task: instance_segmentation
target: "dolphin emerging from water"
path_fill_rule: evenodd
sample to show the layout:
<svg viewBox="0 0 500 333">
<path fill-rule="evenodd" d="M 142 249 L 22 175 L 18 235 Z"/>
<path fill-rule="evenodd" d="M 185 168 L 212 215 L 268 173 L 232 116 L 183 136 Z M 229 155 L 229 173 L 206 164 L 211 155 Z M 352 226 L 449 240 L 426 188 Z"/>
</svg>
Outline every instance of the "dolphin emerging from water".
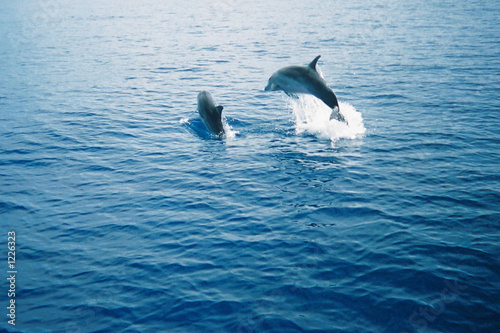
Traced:
<svg viewBox="0 0 500 333">
<path fill-rule="evenodd" d="M 206 91 L 201 91 L 198 95 L 197 99 L 198 101 L 198 111 L 205 125 L 210 131 L 219 136 L 221 136 L 225 133 L 221 118 L 222 114 L 223 106 L 217 106 L 210 92 Z"/>
<path fill-rule="evenodd" d="M 336 96 L 332 90 L 321 76 L 316 69 L 316 64 L 321 56 L 319 55 L 307 66 L 290 66 L 282 68 L 273 74 L 269 79 L 268 85 L 265 87 L 265 91 L 270 91 L 283 90 L 286 94 L 291 95 L 298 93 L 313 95 L 322 101 L 332 109 L 330 119 L 336 119 L 347 123 L 340 111 L 338 101 Z"/>
</svg>

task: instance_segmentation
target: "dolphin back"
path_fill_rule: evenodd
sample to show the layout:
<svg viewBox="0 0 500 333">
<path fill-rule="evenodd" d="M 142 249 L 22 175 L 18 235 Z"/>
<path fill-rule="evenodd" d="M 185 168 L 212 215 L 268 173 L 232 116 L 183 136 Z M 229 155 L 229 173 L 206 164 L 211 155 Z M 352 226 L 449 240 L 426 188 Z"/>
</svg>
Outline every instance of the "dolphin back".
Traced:
<svg viewBox="0 0 500 333">
<path fill-rule="evenodd" d="M 206 91 L 201 91 L 198 95 L 198 111 L 204 123 L 208 130 L 215 134 L 220 136 L 224 134 L 224 128 L 222 122 L 222 113 L 223 107 L 219 105 L 217 106 L 210 92 Z"/>
</svg>

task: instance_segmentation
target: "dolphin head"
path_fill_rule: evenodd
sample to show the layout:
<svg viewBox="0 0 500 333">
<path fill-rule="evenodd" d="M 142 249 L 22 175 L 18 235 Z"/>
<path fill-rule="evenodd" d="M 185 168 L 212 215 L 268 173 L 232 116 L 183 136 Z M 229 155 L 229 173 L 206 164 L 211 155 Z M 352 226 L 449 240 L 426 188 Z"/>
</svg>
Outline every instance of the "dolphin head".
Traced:
<svg viewBox="0 0 500 333">
<path fill-rule="evenodd" d="M 267 91 L 274 91 L 279 90 L 281 89 L 277 83 L 276 82 L 277 73 L 275 73 L 269 78 L 268 83 L 264 90 Z"/>
</svg>

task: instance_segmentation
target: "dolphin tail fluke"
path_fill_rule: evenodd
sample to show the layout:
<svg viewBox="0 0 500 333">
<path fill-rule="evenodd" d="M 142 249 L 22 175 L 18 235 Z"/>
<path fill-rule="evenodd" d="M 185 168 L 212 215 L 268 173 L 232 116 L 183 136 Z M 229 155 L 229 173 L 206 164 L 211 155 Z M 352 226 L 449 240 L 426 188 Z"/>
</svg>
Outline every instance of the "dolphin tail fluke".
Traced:
<svg viewBox="0 0 500 333">
<path fill-rule="evenodd" d="M 340 112 L 339 108 L 337 107 L 335 107 L 332 111 L 330 115 L 330 120 L 334 119 L 345 123 L 348 125 L 348 123 L 344 117 Z"/>
</svg>

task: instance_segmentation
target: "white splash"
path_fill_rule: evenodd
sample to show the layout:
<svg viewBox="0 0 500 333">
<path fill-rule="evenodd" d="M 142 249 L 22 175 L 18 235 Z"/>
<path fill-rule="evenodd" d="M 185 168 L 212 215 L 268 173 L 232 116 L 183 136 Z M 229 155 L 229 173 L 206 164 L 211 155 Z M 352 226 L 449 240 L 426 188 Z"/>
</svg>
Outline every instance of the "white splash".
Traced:
<svg viewBox="0 0 500 333">
<path fill-rule="evenodd" d="M 225 137 L 228 139 L 234 139 L 239 132 L 234 130 L 233 129 L 228 123 L 226 118 L 223 114 L 222 118 L 222 122 L 225 133 Z"/>
<path fill-rule="evenodd" d="M 295 126 L 297 134 L 307 132 L 315 135 L 321 138 L 329 138 L 332 143 L 342 138 L 354 139 L 362 135 L 366 132 L 366 128 L 364 127 L 361 113 L 357 111 L 353 106 L 347 103 L 339 102 L 341 112 L 348 124 L 334 119 L 330 120 L 331 109 L 320 100 L 310 95 L 299 95 L 298 99 L 293 98 L 289 99 L 289 106 L 292 110 L 295 117 Z"/>
</svg>

